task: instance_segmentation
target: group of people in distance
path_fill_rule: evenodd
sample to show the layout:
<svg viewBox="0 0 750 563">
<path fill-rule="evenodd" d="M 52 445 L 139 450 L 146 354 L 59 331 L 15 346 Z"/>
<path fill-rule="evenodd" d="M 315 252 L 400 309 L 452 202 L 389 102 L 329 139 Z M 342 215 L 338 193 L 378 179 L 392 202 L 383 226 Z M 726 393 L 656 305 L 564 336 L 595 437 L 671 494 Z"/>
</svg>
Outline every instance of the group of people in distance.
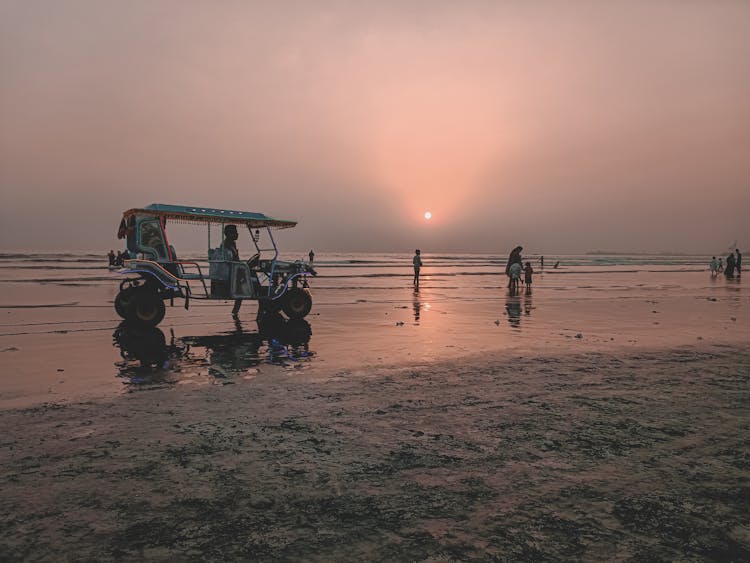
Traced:
<svg viewBox="0 0 750 563">
<path fill-rule="evenodd" d="M 728 278 L 741 277 L 742 255 L 738 248 L 734 253 L 730 252 L 726 259 L 726 267 L 723 263 L 721 258 L 712 257 L 709 267 L 712 277 L 716 277 L 719 273 L 723 273 Z"/>
<path fill-rule="evenodd" d="M 118 267 L 123 265 L 123 261 L 129 258 L 127 251 L 123 252 L 118 250 L 117 255 L 111 249 L 107 255 L 110 267 Z"/>
<path fill-rule="evenodd" d="M 531 288 L 534 271 L 529 260 L 523 266 L 523 260 L 521 254 L 523 249 L 522 246 L 516 246 L 510 254 L 506 267 L 505 272 L 509 279 L 508 285 L 511 295 L 518 294 L 519 283 L 525 283 L 526 289 L 526 293 L 531 293 Z M 413 259 L 414 276 L 413 281 L 413 285 L 419 287 L 419 278 L 422 265 L 421 253 L 420 249 L 416 249 Z M 544 257 L 541 257 L 540 261 L 543 268 Z M 523 280 L 520 278 L 523 272 Z"/>
</svg>

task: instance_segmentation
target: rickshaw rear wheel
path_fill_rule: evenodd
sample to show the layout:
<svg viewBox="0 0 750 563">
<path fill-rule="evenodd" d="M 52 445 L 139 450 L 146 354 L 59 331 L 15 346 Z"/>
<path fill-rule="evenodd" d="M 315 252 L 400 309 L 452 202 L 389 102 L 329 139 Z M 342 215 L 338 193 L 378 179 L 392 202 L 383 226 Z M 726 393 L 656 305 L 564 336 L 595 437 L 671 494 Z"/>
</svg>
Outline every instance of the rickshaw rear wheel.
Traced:
<svg viewBox="0 0 750 563">
<path fill-rule="evenodd" d="M 114 305 L 115 310 L 120 317 L 124 319 L 130 319 L 130 311 L 135 301 L 135 296 L 136 288 L 132 287 L 128 287 L 120 291 L 115 298 Z"/>
<path fill-rule="evenodd" d="M 293 288 L 288 290 L 283 299 L 282 309 L 289 319 L 302 319 L 310 312 L 312 305 L 312 299 L 309 293 L 301 288 Z"/>
<path fill-rule="evenodd" d="M 164 302 L 159 295 L 150 291 L 141 291 L 137 293 L 129 317 L 130 320 L 140 325 L 153 327 L 159 324 L 164 317 L 166 308 Z"/>
</svg>

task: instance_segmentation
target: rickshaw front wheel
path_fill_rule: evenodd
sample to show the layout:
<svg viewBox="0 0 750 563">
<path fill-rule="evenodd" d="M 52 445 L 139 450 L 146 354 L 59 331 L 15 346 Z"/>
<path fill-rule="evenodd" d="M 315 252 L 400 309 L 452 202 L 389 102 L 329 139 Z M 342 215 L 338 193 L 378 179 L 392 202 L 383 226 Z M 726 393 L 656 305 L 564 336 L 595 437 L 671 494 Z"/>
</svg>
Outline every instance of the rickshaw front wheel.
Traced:
<svg viewBox="0 0 750 563">
<path fill-rule="evenodd" d="M 165 313 L 165 304 L 158 294 L 147 291 L 141 291 L 136 295 L 129 319 L 138 324 L 152 327 L 158 325 L 164 317 Z"/>
<path fill-rule="evenodd" d="M 289 319 L 302 319 L 310 312 L 312 305 L 312 299 L 308 291 L 301 288 L 291 288 L 283 298 L 282 309 Z"/>
</svg>

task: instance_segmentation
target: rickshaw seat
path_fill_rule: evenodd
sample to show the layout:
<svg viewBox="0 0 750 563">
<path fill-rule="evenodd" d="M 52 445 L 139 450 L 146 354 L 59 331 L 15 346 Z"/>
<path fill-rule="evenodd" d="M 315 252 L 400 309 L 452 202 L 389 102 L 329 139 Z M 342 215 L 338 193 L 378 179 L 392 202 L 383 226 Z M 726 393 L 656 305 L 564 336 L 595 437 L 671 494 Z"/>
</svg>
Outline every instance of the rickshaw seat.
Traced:
<svg viewBox="0 0 750 563">
<path fill-rule="evenodd" d="M 230 263 L 232 259 L 232 252 L 222 247 L 219 247 L 215 249 L 209 249 L 209 276 L 211 280 L 218 281 L 228 281 L 230 273 Z"/>
<path fill-rule="evenodd" d="M 178 259 L 174 248 L 171 244 L 170 247 L 173 262 L 168 262 L 164 264 L 164 268 L 178 278 L 188 280 L 201 280 L 206 278 L 199 273 L 186 272 L 182 264 L 178 263 Z"/>
</svg>

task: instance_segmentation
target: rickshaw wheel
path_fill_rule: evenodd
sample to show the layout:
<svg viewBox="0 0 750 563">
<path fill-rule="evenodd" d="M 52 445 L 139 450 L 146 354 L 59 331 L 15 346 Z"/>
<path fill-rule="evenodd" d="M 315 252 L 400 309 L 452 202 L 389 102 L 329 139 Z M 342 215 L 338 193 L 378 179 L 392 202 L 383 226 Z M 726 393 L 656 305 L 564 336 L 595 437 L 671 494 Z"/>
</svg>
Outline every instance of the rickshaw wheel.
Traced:
<svg viewBox="0 0 750 563">
<path fill-rule="evenodd" d="M 114 305 L 115 310 L 120 317 L 124 319 L 130 318 L 130 311 L 135 301 L 135 294 L 136 288 L 130 287 L 120 291 L 115 298 Z"/>
<path fill-rule="evenodd" d="M 145 326 L 157 326 L 165 316 L 165 304 L 158 294 L 147 291 L 141 291 L 136 295 L 134 303 L 131 309 L 130 319 L 136 323 Z"/>
<path fill-rule="evenodd" d="M 282 309 L 289 319 L 302 319 L 310 312 L 312 305 L 312 298 L 308 292 L 300 288 L 291 288 L 283 299 Z"/>
</svg>

